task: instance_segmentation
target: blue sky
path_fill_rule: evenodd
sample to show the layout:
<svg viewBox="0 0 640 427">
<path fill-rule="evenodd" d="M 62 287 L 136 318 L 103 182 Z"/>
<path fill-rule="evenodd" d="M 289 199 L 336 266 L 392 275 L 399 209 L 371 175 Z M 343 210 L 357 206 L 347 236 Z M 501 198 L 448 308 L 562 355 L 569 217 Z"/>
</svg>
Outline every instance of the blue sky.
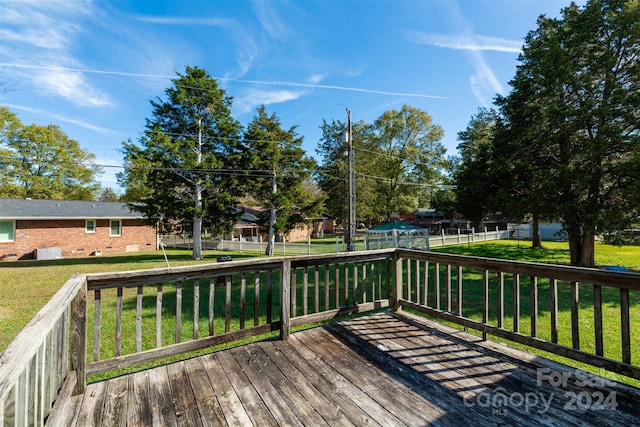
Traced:
<svg viewBox="0 0 640 427">
<path fill-rule="evenodd" d="M 150 100 L 162 97 L 171 80 L 188 65 L 204 67 L 234 99 L 232 113 L 244 125 L 248 124 L 260 104 L 265 104 L 269 113 L 276 113 L 285 128 L 296 125 L 309 155 L 315 157 L 322 119 L 346 121 L 348 107 L 355 121 L 372 122 L 385 111 L 407 104 L 427 111 L 445 131 L 443 142 L 449 154 L 455 154 L 457 132 L 463 130 L 479 107 L 489 107 L 496 93 L 507 94 L 525 35 L 536 26 L 538 15 L 557 16 L 569 1 L 541 0 L 308 1 L 84 1 L 0 0 L 0 81 L 6 82 L 0 104 L 9 107 L 26 124 L 55 124 L 84 148 L 95 154 L 100 164 L 122 166 L 121 143 L 127 139 L 138 140 L 150 115 Z M 100 180 L 103 186 L 118 190 L 114 175 L 120 169 L 108 166 Z"/>
</svg>

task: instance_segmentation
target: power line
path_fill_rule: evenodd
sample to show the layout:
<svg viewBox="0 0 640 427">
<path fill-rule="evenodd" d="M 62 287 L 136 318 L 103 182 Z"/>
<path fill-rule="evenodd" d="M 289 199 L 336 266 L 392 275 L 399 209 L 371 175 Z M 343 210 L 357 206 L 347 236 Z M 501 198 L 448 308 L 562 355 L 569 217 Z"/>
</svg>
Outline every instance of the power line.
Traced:
<svg viewBox="0 0 640 427">
<path fill-rule="evenodd" d="M 217 81 L 270 86 L 286 86 L 308 88 L 327 89 L 366 93 L 378 94 L 392 96 L 413 97 L 435 99 L 446 99 L 446 97 L 415 93 L 403 93 L 386 91 L 373 89 L 369 89 L 331 85 L 278 81 L 265 81 L 223 78 L 211 76 Z M 164 79 L 168 78 L 172 80 L 179 78 L 181 75 L 176 74 L 175 76 L 134 73 L 115 71 L 68 67 L 61 66 L 54 64 L 6 55 L 2 56 L 27 62 L 45 64 L 43 65 L 30 65 L 11 63 L 0 63 L 0 65 L 7 67 L 24 68 L 28 69 L 59 70 L 91 74 L 111 75 L 115 76 L 154 79 Z M 198 90 L 206 90 L 206 88 L 184 86 L 182 87 Z"/>
<path fill-rule="evenodd" d="M 57 162 L 58 165 L 92 167 L 125 169 L 142 170 L 175 171 L 189 173 L 203 173 L 208 174 L 215 173 L 223 175 L 236 175 L 262 177 L 274 175 L 272 170 L 248 169 L 227 169 L 193 168 L 169 167 L 145 166 L 131 166 L 107 164 L 103 164 L 91 162 L 65 162 L 63 163 Z M 21 158 L 5 156 L 0 156 L 0 160 L 5 160 L 22 161 L 26 160 L 34 163 L 38 163 L 37 159 L 27 158 Z"/>
<path fill-rule="evenodd" d="M 396 183 L 400 185 L 412 185 L 416 186 L 432 188 L 454 189 L 458 187 L 454 185 L 436 184 L 428 184 L 397 180 Z M 380 177 L 369 175 L 364 174 L 356 172 L 356 174 L 364 178 L 378 181 L 387 183 L 391 183 L 395 181 L 390 178 Z"/>
</svg>

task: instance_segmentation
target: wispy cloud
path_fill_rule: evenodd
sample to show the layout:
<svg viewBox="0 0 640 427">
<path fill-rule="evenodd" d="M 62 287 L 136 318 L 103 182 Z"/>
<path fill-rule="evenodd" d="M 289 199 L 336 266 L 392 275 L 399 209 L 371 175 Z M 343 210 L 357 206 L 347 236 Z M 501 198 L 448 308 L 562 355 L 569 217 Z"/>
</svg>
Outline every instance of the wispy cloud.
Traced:
<svg viewBox="0 0 640 427">
<path fill-rule="evenodd" d="M 311 84 L 318 84 L 327 76 L 323 74 L 315 74 L 311 76 L 308 79 Z"/>
<path fill-rule="evenodd" d="M 472 35 L 446 34 L 438 34 L 415 31 L 409 33 L 411 40 L 416 43 L 457 50 L 476 51 L 492 51 L 514 53 L 520 53 L 523 41 L 517 40 L 511 40 L 492 37 Z"/>
<path fill-rule="evenodd" d="M 470 77 L 471 90 L 476 98 L 481 102 L 484 107 L 490 107 L 492 102 L 493 97 L 497 94 L 504 94 L 505 89 L 496 77 L 492 70 L 487 63 L 485 59 L 479 52 L 474 51 L 469 53 L 472 59 L 472 64 L 475 70 L 475 74 Z"/>
<path fill-rule="evenodd" d="M 231 26 L 235 24 L 234 20 L 216 17 L 203 17 L 199 18 L 181 17 L 173 16 L 175 17 L 164 17 L 140 15 L 133 18 L 136 20 L 143 22 L 162 25 L 191 26 L 209 26 L 224 27 Z"/>
<path fill-rule="evenodd" d="M 294 100 L 299 98 L 305 94 L 301 91 L 279 90 L 255 90 L 250 90 L 240 97 L 234 99 L 234 109 L 238 111 L 241 114 L 250 112 L 258 106 L 263 104 L 265 105 L 276 104 Z"/>
<path fill-rule="evenodd" d="M 23 111 L 35 114 L 40 117 L 48 117 L 52 119 L 52 122 L 59 123 L 68 123 L 82 128 L 87 129 L 112 138 L 117 140 L 121 140 L 127 137 L 127 134 L 118 132 L 110 128 L 103 127 L 90 123 L 63 115 L 57 114 L 52 114 L 50 111 L 17 105 L 11 105 L 7 105 L 10 109 Z"/>
<path fill-rule="evenodd" d="M 36 85 L 40 86 L 45 93 L 51 93 L 73 101 L 76 105 L 84 107 L 100 107 L 112 105 L 108 95 L 92 86 L 80 72 L 73 72 L 63 69 L 50 69 L 45 72 L 33 74 L 33 80 Z"/>
<path fill-rule="evenodd" d="M 522 41 L 475 35 L 471 26 L 465 18 L 456 2 L 450 2 L 449 7 L 453 23 L 458 31 L 454 34 L 441 34 L 416 31 L 408 32 L 408 37 L 415 43 L 462 51 L 466 53 L 474 70 L 474 74 L 469 77 L 470 87 L 472 93 L 484 107 L 489 107 L 496 94 L 503 94 L 505 90 L 489 65 L 484 55 L 486 51 L 502 52 L 511 54 L 521 52 Z"/>
<path fill-rule="evenodd" d="M 277 39 L 281 39 L 285 37 L 288 32 L 287 27 L 275 7 L 276 3 L 261 1 L 255 1 L 253 4 L 256 15 L 262 27 L 270 37 Z M 292 7 L 289 3 L 287 6 Z"/>
<path fill-rule="evenodd" d="M 281 86 L 295 87 L 313 89 L 325 89 L 345 91 L 375 94 L 436 99 L 447 99 L 443 96 L 418 93 L 412 93 L 392 92 L 373 89 L 343 86 L 331 85 L 312 83 L 306 83 L 282 81 L 267 81 L 257 80 L 235 79 L 224 77 L 213 77 L 219 80 L 230 82 L 274 87 Z M 102 70 L 94 70 L 86 68 L 79 68 L 63 67 L 55 65 L 39 65 L 27 64 L 3 63 L 0 62 L 0 66 L 13 67 L 19 67 L 31 69 L 57 69 L 66 70 L 72 72 L 81 72 L 87 74 L 95 73 L 98 74 L 148 78 L 171 78 L 176 77 L 171 75 L 152 74 L 144 73 L 132 73 L 116 71 Z"/>
<path fill-rule="evenodd" d="M 64 66 L 76 66 L 80 61 L 70 53 L 82 31 L 83 22 L 91 16 L 90 2 L 77 1 L 54 1 L 48 2 L 30 1 L 3 2 L 3 12 L 0 16 L 0 37 L 3 41 L 3 56 L 16 59 L 16 80 L 30 83 L 41 93 L 51 94 L 66 99 L 76 105 L 86 107 L 103 107 L 112 103 L 108 95 L 94 88 L 82 72 L 72 71 Z M 53 59 L 64 67 L 54 67 L 42 68 L 35 72 L 26 73 L 20 71 L 26 69 L 19 66 L 20 58 L 29 58 L 28 61 L 49 61 Z"/>
<path fill-rule="evenodd" d="M 232 79 L 227 80 L 240 83 L 245 83 L 270 86 L 285 86 L 318 89 L 325 89 L 346 91 L 394 96 L 400 96 L 426 98 L 437 99 L 446 99 L 446 97 L 440 96 L 416 93 L 405 93 L 384 91 L 373 89 L 332 85 L 308 83 L 303 83 L 280 81 L 264 81 L 254 80 Z"/>
</svg>

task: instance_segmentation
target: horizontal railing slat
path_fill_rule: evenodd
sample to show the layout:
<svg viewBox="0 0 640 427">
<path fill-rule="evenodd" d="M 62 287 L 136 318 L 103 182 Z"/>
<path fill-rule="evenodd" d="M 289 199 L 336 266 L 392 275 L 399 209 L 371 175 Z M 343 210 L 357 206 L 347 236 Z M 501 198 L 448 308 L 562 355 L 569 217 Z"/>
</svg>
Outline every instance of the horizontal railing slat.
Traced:
<svg viewBox="0 0 640 427">
<path fill-rule="evenodd" d="M 173 356 L 179 355 L 206 348 L 272 332 L 280 329 L 280 322 L 277 321 L 272 323 L 226 333 L 178 343 L 170 345 L 164 347 L 102 360 L 87 365 L 86 369 L 87 375 L 92 375 L 111 371 L 135 365 L 154 361 Z"/>
</svg>

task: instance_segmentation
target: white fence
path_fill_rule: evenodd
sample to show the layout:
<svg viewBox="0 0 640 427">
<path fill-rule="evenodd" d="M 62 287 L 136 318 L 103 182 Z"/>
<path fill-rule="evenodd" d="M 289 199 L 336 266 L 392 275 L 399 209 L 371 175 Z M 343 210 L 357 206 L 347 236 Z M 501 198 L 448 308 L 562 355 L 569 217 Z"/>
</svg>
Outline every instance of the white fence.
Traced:
<svg viewBox="0 0 640 427">
<path fill-rule="evenodd" d="M 446 234 L 443 232 L 438 235 L 434 235 L 424 236 L 416 234 L 403 234 L 401 231 L 394 236 L 390 234 L 384 235 L 370 235 L 366 236 L 365 248 L 369 250 L 391 248 L 395 247 L 428 250 L 435 247 L 451 245 L 469 244 L 475 242 L 506 239 L 510 238 L 508 230 L 500 230 L 497 228 L 493 231 L 489 231 L 485 228 L 485 232 L 476 233 L 472 228 L 469 233 L 464 233 L 459 230 L 456 234 Z"/>
<path fill-rule="evenodd" d="M 411 235 L 397 235 L 397 247 L 428 250 L 430 248 L 449 245 L 469 244 L 474 242 L 509 239 L 509 231 L 496 229 L 495 231 L 486 231 L 479 233 L 463 233 L 459 232 L 454 235 L 445 234 L 425 236 Z M 340 253 L 346 251 L 346 246 L 341 236 L 336 236 L 335 243 L 315 243 L 310 239 L 306 242 L 276 242 L 273 255 L 302 255 Z M 210 239 L 202 239 L 203 250 L 216 250 L 240 252 L 265 253 L 267 243 L 260 241 L 238 241 Z M 368 235 L 362 240 L 357 240 L 355 246 L 356 251 L 394 248 L 394 239 L 390 236 L 374 236 Z M 162 237 L 161 242 L 167 247 L 178 247 L 192 249 L 194 240 L 178 236 Z"/>
</svg>

